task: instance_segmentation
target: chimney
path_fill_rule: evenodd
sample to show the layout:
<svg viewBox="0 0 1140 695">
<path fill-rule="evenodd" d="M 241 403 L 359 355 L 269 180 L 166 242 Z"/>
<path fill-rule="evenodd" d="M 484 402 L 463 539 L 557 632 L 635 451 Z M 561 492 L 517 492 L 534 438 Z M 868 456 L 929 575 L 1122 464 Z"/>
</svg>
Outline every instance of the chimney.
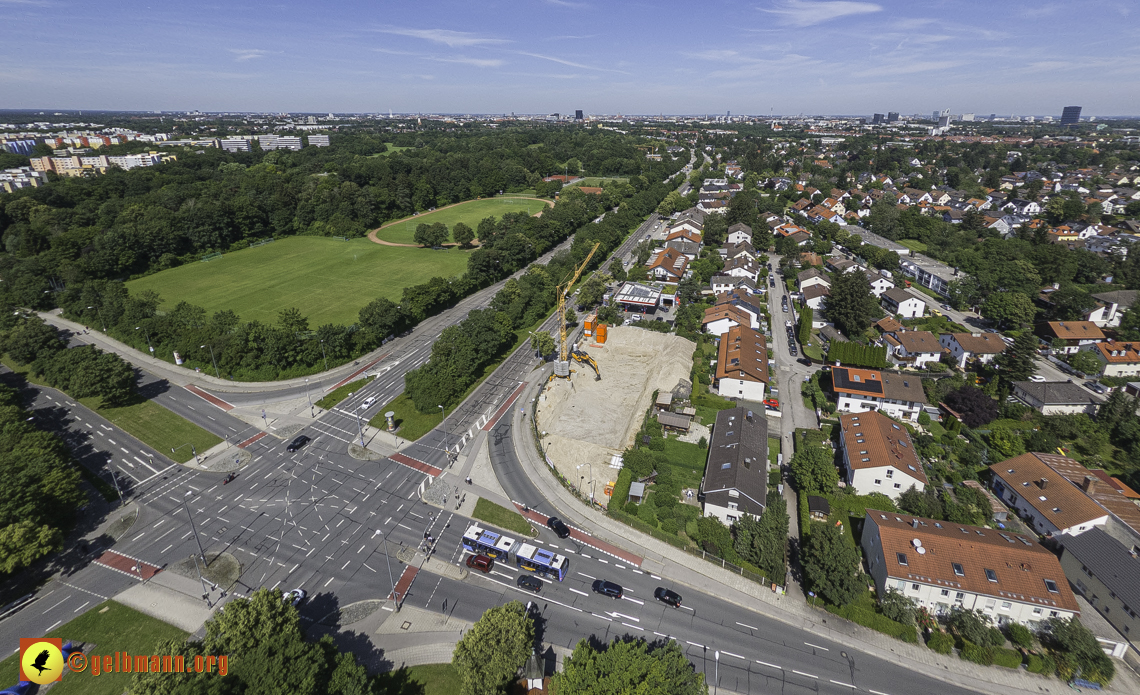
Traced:
<svg viewBox="0 0 1140 695">
<path fill-rule="evenodd" d="M 1098 479 L 1094 476 L 1089 475 L 1085 476 L 1081 488 L 1090 496 L 1096 492 Z"/>
<path fill-rule="evenodd" d="M 913 518 L 911 524 L 913 528 L 917 529 L 919 526 L 919 522 L 917 518 L 914 519 Z"/>
<path fill-rule="evenodd" d="M 1047 478 L 1042 477 L 1039 482 L 1039 486 L 1041 490 L 1047 489 L 1048 485 L 1048 481 L 1049 482 Z"/>
</svg>

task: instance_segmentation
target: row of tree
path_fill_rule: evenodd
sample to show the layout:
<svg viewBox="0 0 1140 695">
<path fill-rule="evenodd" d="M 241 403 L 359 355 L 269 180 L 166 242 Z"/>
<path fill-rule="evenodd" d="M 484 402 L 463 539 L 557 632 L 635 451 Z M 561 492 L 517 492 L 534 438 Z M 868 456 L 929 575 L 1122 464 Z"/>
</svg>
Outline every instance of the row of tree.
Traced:
<svg viewBox="0 0 1140 695">
<path fill-rule="evenodd" d="M 103 352 L 92 345 L 84 345 L 69 349 L 57 330 L 37 317 L 22 318 L 0 337 L 0 350 L 22 365 L 30 365 L 33 374 L 44 379 L 48 384 L 65 392 L 75 398 L 100 397 L 104 405 L 113 406 L 125 405 L 135 394 L 136 376 L 132 367 L 115 354 Z"/>
</svg>

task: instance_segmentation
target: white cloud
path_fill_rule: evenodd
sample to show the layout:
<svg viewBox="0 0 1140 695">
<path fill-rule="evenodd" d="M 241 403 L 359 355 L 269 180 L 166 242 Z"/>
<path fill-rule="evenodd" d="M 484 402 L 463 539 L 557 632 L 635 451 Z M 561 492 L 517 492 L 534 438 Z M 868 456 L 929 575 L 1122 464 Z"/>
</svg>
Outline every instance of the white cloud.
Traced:
<svg viewBox="0 0 1140 695">
<path fill-rule="evenodd" d="M 274 52 L 258 49 L 229 49 L 230 52 L 236 55 L 235 61 L 242 62 L 263 57 Z"/>
<path fill-rule="evenodd" d="M 417 38 L 443 44 L 452 48 L 509 43 L 506 40 L 482 37 L 469 32 L 461 32 L 443 29 L 424 29 L 393 28 L 379 30 L 380 32 Z"/>
<path fill-rule="evenodd" d="M 455 57 L 429 57 L 429 59 L 442 62 L 466 64 L 481 67 L 498 67 L 503 65 L 505 61 L 498 59 L 481 59 L 464 56 L 459 56 Z"/>
<path fill-rule="evenodd" d="M 545 60 L 576 68 L 606 72 L 613 72 L 623 74 L 631 74 L 624 71 L 604 68 L 595 67 L 578 63 L 559 58 L 534 53 L 519 51 L 518 54 Z"/>
<path fill-rule="evenodd" d="M 587 4 L 568 0 L 542 0 L 547 4 L 576 9 L 583 9 L 589 6 Z"/>
<path fill-rule="evenodd" d="M 787 24 L 799 27 L 807 27 L 841 17 L 853 15 L 874 13 L 882 11 L 882 6 L 874 3 L 849 0 L 826 0 L 820 1 L 798 0 L 783 0 L 774 9 L 762 9 L 762 11 L 777 15 Z"/>
</svg>

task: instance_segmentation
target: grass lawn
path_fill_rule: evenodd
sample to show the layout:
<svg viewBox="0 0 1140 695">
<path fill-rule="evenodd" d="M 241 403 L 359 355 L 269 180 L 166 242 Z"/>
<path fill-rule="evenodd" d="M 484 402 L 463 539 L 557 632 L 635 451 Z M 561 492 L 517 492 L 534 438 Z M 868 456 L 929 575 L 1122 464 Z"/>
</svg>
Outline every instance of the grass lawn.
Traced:
<svg viewBox="0 0 1140 695">
<path fill-rule="evenodd" d="M 376 415 L 370 420 L 369 425 L 379 429 L 386 429 L 387 423 L 384 413 L 391 411 L 396 413 L 394 418 L 396 426 L 400 430 L 396 433 L 402 438 L 410 441 L 414 441 L 433 429 L 442 422 L 442 414 L 438 409 L 434 412 L 428 413 L 420 413 L 416 408 L 410 397 L 406 393 L 402 393 L 393 400 L 378 410 Z"/>
<path fill-rule="evenodd" d="M 87 654 L 111 654 L 116 651 L 125 651 L 133 655 L 153 654 L 158 644 L 166 639 L 185 638 L 187 633 L 171 625 L 150 617 L 114 601 L 107 601 L 79 617 L 49 632 L 44 637 L 60 637 L 65 643 L 69 640 L 92 644 Z M 68 673 L 50 689 L 53 695 L 122 695 L 131 682 L 132 674 L 124 673 L 102 674 L 95 678 L 89 670 L 83 673 Z M 18 654 L 13 654 L 0 663 L 0 683 L 11 684 L 18 681 Z"/>
<path fill-rule="evenodd" d="M 189 446 L 174 453 L 166 452 L 190 442 L 200 454 L 223 440 L 176 414 L 151 401 L 136 397 L 136 402 L 120 407 L 105 407 L 99 397 L 75 399 L 141 441 L 179 463 L 183 463 L 194 457 Z M 31 377 L 28 366 L 19 366 L 5 354 L 0 361 L 33 384 L 47 386 L 46 382 Z"/>
<path fill-rule="evenodd" d="M 275 324 L 279 310 L 295 307 L 308 318 L 311 329 L 327 323 L 350 325 L 357 322 L 359 310 L 373 299 L 384 297 L 399 303 L 404 287 L 424 282 L 435 276 L 452 277 L 465 272 L 469 252 L 455 249 L 436 251 L 425 249 L 381 246 L 363 238 L 342 241 L 320 237 L 296 236 L 281 238 L 269 244 L 226 254 L 209 262 L 196 262 L 128 282 L 127 287 L 133 295 L 147 289 L 157 291 L 165 301 L 162 308 L 170 309 L 181 299 L 202 307 L 211 313 L 221 309 L 232 309 L 243 319 Z"/>
<path fill-rule="evenodd" d="M 621 182 L 628 182 L 628 177 L 584 177 L 583 179 L 572 184 L 568 187 L 580 186 L 591 187 L 603 187 L 606 182 L 620 181 Z"/>
<path fill-rule="evenodd" d="M 692 403 L 701 424 L 708 426 L 715 422 L 717 413 L 722 410 L 737 407 L 735 402 L 710 393 L 707 386 L 701 384 L 699 394 L 695 388 L 692 398 Z"/>
<path fill-rule="evenodd" d="M 374 379 L 374 375 L 366 378 L 353 381 L 340 387 L 329 393 L 315 403 L 316 406 L 326 410 L 331 409 L 360 388 L 364 386 Z"/>
<path fill-rule="evenodd" d="M 451 663 L 412 666 L 382 674 L 378 677 L 382 693 L 404 693 L 408 695 L 454 695 L 461 690 L 462 676 Z"/>
<path fill-rule="evenodd" d="M 899 240 L 898 243 L 918 253 L 925 253 L 927 249 L 927 245 L 921 241 L 909 239 L 904 240 Z"/>
<path fill-rule="evenodd" d="M 473 513 L 473 517 L 499 527 L 532 538 L 533 530 L 528 521 L 520 514 L 515 511 L 496 504 L 481 497 L 477 502 Z"/>
<path fill-rule="evenodd" d="M 548 205 L 536 198 L 512 198 L 508 196 L 469 201 L 432 212 L 424 213 L 384 225 L 377 233 L 378 238 L 396 243 L 413 244 L 416 227 L 421 223 L 428 224 L 443 223 L 450 229 L 459 222 L 464 222 L 475 231 L 483 218 L 490 217 L 497 218 L 508 212 L 525 211 L 532 215 L 546 209 Z"/>
<path fill-rule="evenodd" d="M 772 467 L 777 467 L 778 456 L 781 451 L 781 439 L 774 437 L 768 437 L 768 447 L 769 461 Z"/>
<path fill-rule="evenodd" d="M 672 469 L 676 480 L 684 487 L 699 488 L 708 455 L 708 448 L 701 448 L 696 444 L 680 441 L 674 438 L 665 439 L 663 452 L 668 458 L 668 464 Z"/>
<path fill-rule="evenodd" d="M 369 157 L 376 157 L 385 156 L 394 152 L 400 152 L 414 148 L 408 147 L 401 147 L 395 146 L 391 143 L 385 143 L 387 147 L 387 151 L 374 154 Z"/>
</svg>

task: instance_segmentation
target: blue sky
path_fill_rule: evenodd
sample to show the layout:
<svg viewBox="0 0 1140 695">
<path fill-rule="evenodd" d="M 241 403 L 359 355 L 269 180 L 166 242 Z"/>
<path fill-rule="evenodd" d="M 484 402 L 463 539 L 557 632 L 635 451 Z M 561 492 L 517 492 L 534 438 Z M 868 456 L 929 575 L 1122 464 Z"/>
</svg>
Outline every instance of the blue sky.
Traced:
<svg viewBox="0 0 1140 695">
<path fill-rule="evenodd" d="M 1082 104 L 1085 115 L 1140 114 L 1140 4 L 1133 1 L 921 0 L 791 0 L 655 2 L 612 0 L 515 0 L 392 2 L 235 2 L 104 0 L 0 0 L 0 108 L 324 111 L 468 112 L 705 113 L 763 114 L 900 112 L 921 114 L 948 107 L 954 113 L 1059 114 L 1063 105 Z"/>
</svg>

